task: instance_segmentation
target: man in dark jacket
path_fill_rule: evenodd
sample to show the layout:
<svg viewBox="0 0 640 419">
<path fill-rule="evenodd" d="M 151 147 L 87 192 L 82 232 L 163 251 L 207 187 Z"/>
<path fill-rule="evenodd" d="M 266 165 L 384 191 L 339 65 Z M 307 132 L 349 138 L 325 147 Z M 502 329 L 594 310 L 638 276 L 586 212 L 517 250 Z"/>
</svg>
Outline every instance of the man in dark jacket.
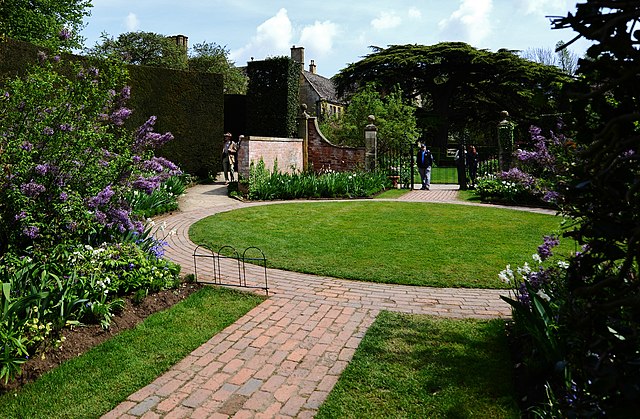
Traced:
<svg viewBox="0 0 640 419">
<path fill-rule="evenodd" d="M 433 157 L 429 149 L 427 149 L 425 144 L 421 144 L 421 149 L 417 152 L 416 160 L 420 176 L 421 176 L 422 185 L 421 190 L 430 190 L 431 170 L 433 162 Z"/>
</svg>

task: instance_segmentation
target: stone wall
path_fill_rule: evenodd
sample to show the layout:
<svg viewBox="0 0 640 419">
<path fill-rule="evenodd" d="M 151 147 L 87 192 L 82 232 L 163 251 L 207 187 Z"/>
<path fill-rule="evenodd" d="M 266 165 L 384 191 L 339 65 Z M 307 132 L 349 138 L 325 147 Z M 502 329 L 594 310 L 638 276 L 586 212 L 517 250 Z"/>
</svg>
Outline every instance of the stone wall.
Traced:
<svg viewBox="0 0 640 419">
<path fill-rule="evenodd" d="M 277 159 L 279 171 L 289 173 L 307 169 L 316 171 L 331 170 L 339 172 L 365 168 L 365 148 L 343 147 L 331 144 L 318 129 L 317 118 L 307 116 L 299 118 L 300 130 L 300 138 L 282 138 L 251 136 L 246 137 L 241 143 L 238 152 L 238 171 L 243 177 L 248 177 L 251 163 L 257 164 L 262 158 L 266 168 L 271 171 Z"/>
<path fill-rule="evenodd" d="M 275 162 L 277 159 L 279 171 L 289 173 L 303 170 L 303 140 L 298 138 L 278 138 L 270 137 L 248 136 L 241 143 L 238 152 L 238 170 L 241 175 L 245 177 L 249 177 L 249 169 L 252 162 L 256 164 L 262 159 L 267 170 L 272 171 Z"/>
<path fill-rule="evenodd" d="M 329 170 L 340 172 L 358 169 L 364 169 L 365 165 L 365 147 L 344 147 L 333 145 L 323 136 L 319 129 L 316 118 L 307 118 L 308 146 L 308 167 L 314 171 Z"/>
</svg>

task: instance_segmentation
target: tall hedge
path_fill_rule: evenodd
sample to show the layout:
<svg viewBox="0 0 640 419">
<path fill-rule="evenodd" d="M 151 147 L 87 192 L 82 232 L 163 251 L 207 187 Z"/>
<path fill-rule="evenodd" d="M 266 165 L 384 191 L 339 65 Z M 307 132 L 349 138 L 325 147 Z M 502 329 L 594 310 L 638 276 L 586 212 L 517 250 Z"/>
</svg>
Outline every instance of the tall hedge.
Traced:
<svg viewBox="0 0 640 419">
<path fill-rule="evenodd" d="M 142 124 L 153 114 L 157 117 L 155 132 L 171 132 L 176 138 L 164 146 L 157 153 L 177 163 L 183 171 L 203 177 L 221 171 L 219 152 L 222 146 L 224 112 L 223 77 L 218 74 L 189 72 L 150 67 L 128 66 L 131 86 L 131 100 L 127 105 L 135 111 L 127 122 L 132 129 Z M 23 74 L 27 67 L 37 62 L 38 52 L 44 48 L 25 42 L 0 37 L 0 86 L 3 80 Z M 86 59 L 83 57 L 64 54 L 64 59 Z"/>
<path fill-rule="evenodd" d="M 247 72 L 249 79 L 247 95 L 247 130 L 251 135 L 290 138 L 297 135 L 297 125 L 296 120 L 299 109 L 299 80 L 301 76 L 300 64 L 287 57 L 279 57 L 258 61 L 248 62 Z"/>
</svg>

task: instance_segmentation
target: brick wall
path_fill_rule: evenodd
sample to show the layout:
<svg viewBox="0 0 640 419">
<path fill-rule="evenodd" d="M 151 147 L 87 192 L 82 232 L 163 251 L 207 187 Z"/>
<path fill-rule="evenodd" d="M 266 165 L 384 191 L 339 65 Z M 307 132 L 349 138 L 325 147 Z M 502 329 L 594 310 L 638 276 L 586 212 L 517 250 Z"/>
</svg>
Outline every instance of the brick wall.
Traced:
<svg viewBox="0 0 640 419">
<path fill-rule="evenodd" d="M 251 162 L 258 163 L 261 159 L 264 161 L 266 169 L 271 171 L 277 158 L 279 171 L 289 173 L 303 170 L 303 140 L 298 138 L 281 138 L 250 136 L 244 139 L 241 143 L 238 152 L 238 170 L 241 175 L 245 177 L 249 177 L 249 169 Z"/>
<path fill-rule="evenodd" d="M 309 167 L 316 171 L 324 169 L 330 169 L 339 172 L 365 168 L 365 148 L 343 147 L 331 144 L 322 134 L 319 130 L 316 118 L 307 118 L 308 140 L 308 161 Z"/>
</svg>

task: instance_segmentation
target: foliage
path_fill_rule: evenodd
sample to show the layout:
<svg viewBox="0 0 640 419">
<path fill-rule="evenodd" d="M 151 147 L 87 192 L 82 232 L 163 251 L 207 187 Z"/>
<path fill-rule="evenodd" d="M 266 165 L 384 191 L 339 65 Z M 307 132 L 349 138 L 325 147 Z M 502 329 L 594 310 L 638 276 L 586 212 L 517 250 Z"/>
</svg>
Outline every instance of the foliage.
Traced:
<svg viewBox="0 0 640 419">
<path fill-rule="evenodd" d="M 553 19 L 554 28 L 573 28 L 581 36 L 594 43 L 587 51 L 587 57 L 579 61 L 580 83 L 574 86 L 571 119 L 566 122 L 575 127 L 576 159 L 567 169 L 567 177 L 559 182 L 561 211 L 575 222 L 564 235 L 573 238 L 582 246 L 579 253 L 567 260 L 566 271 L 545 285 L 544 294 L 530 300 L 537 308 L 519 319 L 520 327 L 529 331 L 533 354 L 552 353 L 544 359 L 548 367 L 555 357 L 556 364 L 542 376 L 547 386 L 547 399 L 536 412 L 539 416 L 588 417 L 630 417 L 637 414 L 640 397 L 640 310 L 640 217 L 640 173 L 638 159 L 640 148 L 640 50 L 638 46 L 640 35 L 635 28 L 640 20 L 640 5 L 634 1 L 611 2 L 598 0 L 588 0 L 576 5 L 577 12 Z M 554 339 L 541 339 L 543 330 Z M 553 353 L 553 347 L 562 349 Z"/>
<path fill-rule="evenodd" d="M 398 88 L 394 89 L 383 97 L 374 89 L 373 85 L 367 85 L 351 97 L 347 107 L 343 113 L 335 114 L 323 119 L 320 123 L 320 131 L 335 144 L 358 147 L 365 145 L 364 128 L 370 123 L 368 119 L 369 115 L 373 115 L 375 119 L 374 123 L 378 129 L 377 134 L 378 147 L 381 151 L 401 145 L 414 142 L 418 136 L 414 107 L 406 103 L 402 91 Z"/>
<path fill-rule="evenodd" d="M 56 50 L 61 49 L 68 51 L 82 46 L 83 39 L 78 35 L 83 26 L 83 18 L 90 15 L 89 9 L 92 5 L 91 0 L 68 0 L 64 1 L 46 0 L 27 1 L 21 0 L 3 0 L 0 4 L 0 35 L 23 41 L 27 41 L 40 46 Z"/>
<path fill-rule="evenodd" d="M 252 163 L 250 167 L 248 198 L 255 200 L 266 200 L 312 198 L 347 198 L 368 197 L 390 187 L 390 181 L 384 173 L 374 172 L 338 172 L 328 171 L 318 174 L 311 172 L 281 173 L 278 168 L 276 160 L 272 171 L 267 170 L 262 159 L 256 164 Z"/>
<path fill-rule="evenodd" d="M 532 62 L 519 57 L 513 51 L 501 50 L 494 52 L 476 49 L 462 42 L 444 42 L 432 46 L 414 45 L 394 45 L 384 49 L 379 49 L 341 71 L 335 78 L 340 94 L 352 92 L 369 83 L 375 83 L 378 91 L 385 92 L 391 87 L 398 85 L 409 99 L 418 101 L 421 107 L 417 114 L 419 129 L 426 130 L 427 138 L 422 139 L 434 147 L 446 148 L 450 130 L 454 135 L 465 136 L 471 131 L 478 144 L 483 136 L 490 138 L 495 127 L 495 121 L 500 111 L 508 110 L 516 123 L 536 121 L 539 115 L 557 112 L 561 103 L 560 89 L 564 83 L 569 83 L 570 78 L 555 67 Z"/>
<path fill-rule="evenodd" d="M 234 64 L 229 58 L 229 50 L 225 47 L 212 43 L 206 43 L 194 44 L 188 60 L 188 66 L 190 71 L 196 71 L 222 74 L 224 78 L 224 94 L 246 94 L 247 90 L 248 80 L 247 76 L 238 68 Z"/>
<path fill-rule="evenodd" d="M 299 109 L 299 88 L 300 64 L 287 57 L 277 57 L 259 61 L 252 61 L 248 63 L 247 70 L 249 81 L 247 92 L 247 131 L 253 135 L 262 136 L 290 138 L 297 134 L 297 120 Z"/>
<path fill-rule="evenodd" d="M 5 180 L 0 185 L 0 255 L 32 246 L 35 251 L 66 241 L 81 241 L 89 233 L 116 231 L 142 231 L 144 223 L 133 215 L 123 195 L 132 188 L 149 194 L 171 175 L 179 173 L 179 169 L 168 160 L 153 156 L 153 148 L 171 139 L 171 133 L 160 134 L 153 132 L 155 117 L 151 118 L 132 135 L 122 127 L 131 110 L 124 106 L 131 92 L 127 86 L 116 91 L 126 74 L 119 65 L 106 66 L 102 69 L 76 62 L 62 63 L 57 55 L 48 60 L 43 54 L 43 63 L 30 69 L 25 78 L 8 81 L 0 103 L 0 166 Z"/>
<path fill-rule="evenodd" d="M 148 218 L 171 211 L 178 210 L 178 197 L 183 194 L 186 189 L 186 185 L 182 176 L 172 176 L 162 183 L 160 187 L 154 190 L 149 194 L 136 190 L 130 191 L 125 197 L 131 208 L 131 212 L 145 218 Z"/>
<path fill-rule="evenodd" d="M 87 62 L 64 62 L 58 54 L 50 58 L 41 52 L 41 63 L 28 69 L 24 77 L 7 80 L 0 95 L 0 169 L 2 176 L 0 188 L 0 272 L 3 313 L 0 324 L 3 341 L 0 374 L 6 381 L 19 372 L 19 365 L 64 326 L 81 322 L 97 322 L 108 328 L 112 315 L 123 306 L 118 295 L 138 289 L 158 290 L 177 285 L 179 267 L 161 259 L 164 240 L 153 237 L 143 218 L 133 213 L 127 198 L 135 190 L 150 194 L 166 179 L 181 172 L 171 161 L 154 156 L 153 149 L 172 138 L 170 133 L 161 134 L 153 132 L 154 116 L 132 133 L 123 127 L 132 111 L 124 105 L 131 94 L 128 86 L 122 87 L 127 74 L 119 63 L 102 63 L 100 69 Z"/>
<path fill-rule="evenodd" d="M 170 68 L 175 69 L 188 69 L 187 54 L 184 48 L 177 45 L 174 40 L 161 34 L 150 32 L 139 32 L 128 32 L 120 34 L 117 38 L 111 37 L 104 32 L 101 36 L 101 42 L 97 42 L 93 47 L 86 50 L 89 55 L 101 57 L 114 57 L 128 64 Z"/>
<path fill-rule="evenodd" d="M 483 201 L 524 205 L 557 206 L 561 197 L 558 191 L 563 189 L 563 185 L 569 180 L 569 169 L 575 162 L 578 148 L 575 142 L 561 133 L 550 132 L 549 138 L 543 136 L 540 128 L 531 125 L 529 130 L 531 137 L 528 149 L 520 148 L 513 153 L 514 161 L 514 167 L 506 171 L 479 177 L 476 191 Z M 563 128 L 561 124 L 557 128 Z"/>
</svg>

